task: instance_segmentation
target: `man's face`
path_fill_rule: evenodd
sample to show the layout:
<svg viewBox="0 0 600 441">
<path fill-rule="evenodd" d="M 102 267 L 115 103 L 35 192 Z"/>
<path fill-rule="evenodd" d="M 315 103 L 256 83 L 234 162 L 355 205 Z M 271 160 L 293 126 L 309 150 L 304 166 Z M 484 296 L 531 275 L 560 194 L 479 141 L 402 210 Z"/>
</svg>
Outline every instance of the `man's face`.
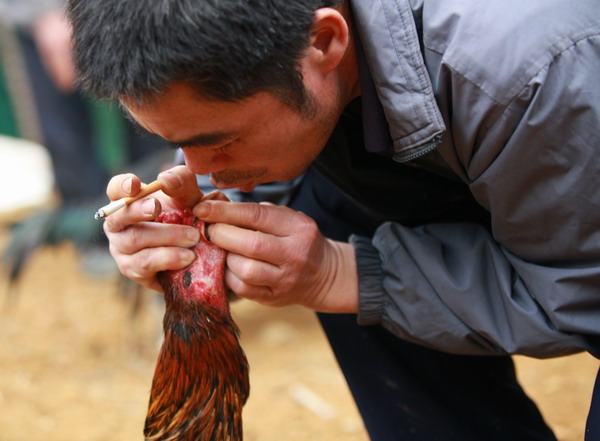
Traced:
<svg viewBox="0 0 600 441">
<path fill-rule="evenodd" d="M 123 103 L 137 123 L 150 132 L 157 134 L 172 143 L 182 146 L 187 166 L 196 174 L 210 174 L 213 184 L 219 188 L 236 188 L 248 192 L 261 183 L 290 180 L 302 174 L 321 151 L 332 131 L 339 116 L 338 106 L 330 104 L 335 100 L 324 100 L 316 105 L 316 111 L 309 117 L 303 116 L 269 93 L 260 93 L 237 103 L 200 100 L 188 84 L 172 84 L 158 99 L 139 105 L 129 102 Z"/>
</svg>

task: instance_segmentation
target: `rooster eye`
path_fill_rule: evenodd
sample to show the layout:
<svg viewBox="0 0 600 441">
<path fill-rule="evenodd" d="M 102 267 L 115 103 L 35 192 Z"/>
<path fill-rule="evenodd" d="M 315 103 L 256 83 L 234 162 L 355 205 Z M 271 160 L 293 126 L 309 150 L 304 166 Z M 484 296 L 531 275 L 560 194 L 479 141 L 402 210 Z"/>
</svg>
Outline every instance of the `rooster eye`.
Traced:
<svg viewBox="0 0 600 441">
<path fill-rule="evenodd" d="M 183 285 L 186 289 L 191 285 L 192 277 L 191 272 L 189 271 L 185 271 L 185 272 L 182 279 Z"/>
</svg>

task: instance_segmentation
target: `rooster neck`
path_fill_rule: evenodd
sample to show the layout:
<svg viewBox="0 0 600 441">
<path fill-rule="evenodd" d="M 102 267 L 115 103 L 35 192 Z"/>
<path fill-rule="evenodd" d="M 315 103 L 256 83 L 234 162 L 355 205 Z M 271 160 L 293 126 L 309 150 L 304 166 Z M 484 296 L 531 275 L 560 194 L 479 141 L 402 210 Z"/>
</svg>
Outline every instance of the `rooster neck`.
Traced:
<svg viewBox="0 0 600 441">
<path fill-rule="evenodd" d="M 208 289 L 206 282 L 202 281 L 197 281 L 190 285 L 186 288 L 185 282 L 182 286 L 170 286 L 165 295 L 166 309 L 176 315 L 186 315 L 197 311 L 214 310 L 211 314 L 217 314 L 227 318 L 231 318 L 228 299 L 223 289 L 221 290 Z M 208 286 L 213 282 L 210 280 Z"/>
<path fill-rule="evenodd" d="M 158 280 L 165 292 L 166 302 L 176 308 L 178 304 L 193 303 L 203 303 L 217 308 L 224 314 L 229 315 L 228 300 L 224 284 L 226 251 L 209 242 L 204 233 L 204 222 L 194 217 L 190 209 L 186 209 L 181 211 L 165 212 L 158 217 L 157 222 L 180 224 L 192 226 L 200 232 L 200 240 L 192 249 L 196 255 L 196 259 L 187 267 L 180 270 L 162 271 L 157 276 Z"/>
<path fill-rule="evenodd" d="M 192 303 L 205 304 L 217 308 L 224 314 L 229 314 L 229 306 L 224 281 L 224 273 L 226 252 L 203 239 L 194 249 L 198 257 L 192 264 L 181 270 L 165 271 L 158 274 L 158 279 L 165 291 L 165 299 L 175 307 L 179 304 Z"/>
<path fill-rule="evenodd" d="M 204 302 L 187 301 L 185 302 L 179 302 L 167 303 L 164 319 L 164 327 L 165 333 L 172 333 L 182 339 L 186 344 L 190 344 L 192 338 L 201 341 L 210 341 L 224 329 L 233 335 L 237 335 L 239 331 L 232 319 L 228 309 L 224 312 L 220 307 L 215 307 Z"/>
<path fill-rule="evenodd" d="M 192 264 L 181 270 L 159 272 L 157 278 L 165 292 L 164 341 L 156 367 L 144 432 L 146 441 L 166 441 L 170 440 L 189 441 L 243 441 L 242 408 L 249 394 L 248 363 L 238 340 L 239 331 L 231 317 L 224 282 L 226 252 L 210 243 L 202 233 L 201 239 L 193 249 L 197 257 Z M 203 223 L 193 217 L 190 209 L 162 213 L 156 221 L 161 222 L 191 225 L 203 233 Z"/>
<path fill-rule="evenodd" d="M 217 440 L 241 441 L 243 437 L 242 422 L 242 407 L 248 398 L 249 390 L 248 363 L 238 340 L 238 328 L 229 316 L 223 316 L 221 311 L 204 303 L 182 302 L 167 304 L 164 322 L 165 337 L 156 367 L 144 432 L 147 441 L 157 441 L 178 440 L 182 441 Z"/>
</svg>

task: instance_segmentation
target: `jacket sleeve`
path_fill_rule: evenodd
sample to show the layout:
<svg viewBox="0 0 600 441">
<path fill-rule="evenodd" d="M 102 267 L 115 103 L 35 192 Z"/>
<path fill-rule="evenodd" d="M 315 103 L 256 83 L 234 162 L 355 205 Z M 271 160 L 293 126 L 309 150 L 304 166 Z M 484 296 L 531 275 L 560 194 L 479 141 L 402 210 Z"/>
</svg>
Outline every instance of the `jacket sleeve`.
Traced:
<svg viewBox="0 0 600 441">
<path fill-rule="evenodd" d="M 534 75 L 486 128 L 479 126 L 468 154 L 455 143 L 456 154 L 475 199 L 492 213 L 492 232 L 472 224 L 439 224 L 408 228 L 392 223 L 382 224 L 372 240 L 361 237 L 350 238 L 356 249 L 360 289 L 359 324 L 380 324 L 401 338 L 444 351 L 467 354 L 521 354 L 539 357 L 559 356 L 585 349 L 600 357 L 600 90 L 597 73 L 600 69 L 600 37 L 596 35 L 574 42 Z M 471 106 L 478 98 L 465 93 L 454 106 Z"/>
</svg>

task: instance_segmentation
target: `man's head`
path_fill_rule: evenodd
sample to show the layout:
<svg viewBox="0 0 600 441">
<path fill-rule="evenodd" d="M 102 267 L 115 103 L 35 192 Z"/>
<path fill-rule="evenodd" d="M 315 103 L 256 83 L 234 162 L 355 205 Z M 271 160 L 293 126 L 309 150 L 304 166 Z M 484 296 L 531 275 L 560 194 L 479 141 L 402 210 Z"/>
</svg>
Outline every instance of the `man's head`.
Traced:
<svg viewBox="0 0 600 441">
<path fill-rule="evenodd" d="M 175 144 L 181 144 L 188 167 L 197 174 L 211 174 L 214 184 L 221 188 L 235 187 L 248 190 L 261 183 L 291 179 L 301 174 L 321 151 L 334 128 L 344 106 L 360 92 L 347 10 L 341 1 L 339 9 L 319 6 L 340 2 L 317 0 L 77 0 L 69 0 L 68 10 L 73 26 L 75 58 L 84 90 L 100 98 L 119 99 L 134 120 L 145 129 Z"/>
<path fill-rule="evenodd" d="M 342 5 L 342 0 L 68 0 L 67 12 L 73 25 L 74 52 L 81 88 L 95 97 L 112 100 L 125 97 L 140 100 L 151 94 L 162 92 L 166 85 L 177 82 L 188 82 L 203 98 L 230 101 L 242 99 L 261 91 L 268 91 L 299 110 L 307 109 L 311 101 L 305 92 L 297 64 L 309 42 L 315 9 Z"/>
</svg>

